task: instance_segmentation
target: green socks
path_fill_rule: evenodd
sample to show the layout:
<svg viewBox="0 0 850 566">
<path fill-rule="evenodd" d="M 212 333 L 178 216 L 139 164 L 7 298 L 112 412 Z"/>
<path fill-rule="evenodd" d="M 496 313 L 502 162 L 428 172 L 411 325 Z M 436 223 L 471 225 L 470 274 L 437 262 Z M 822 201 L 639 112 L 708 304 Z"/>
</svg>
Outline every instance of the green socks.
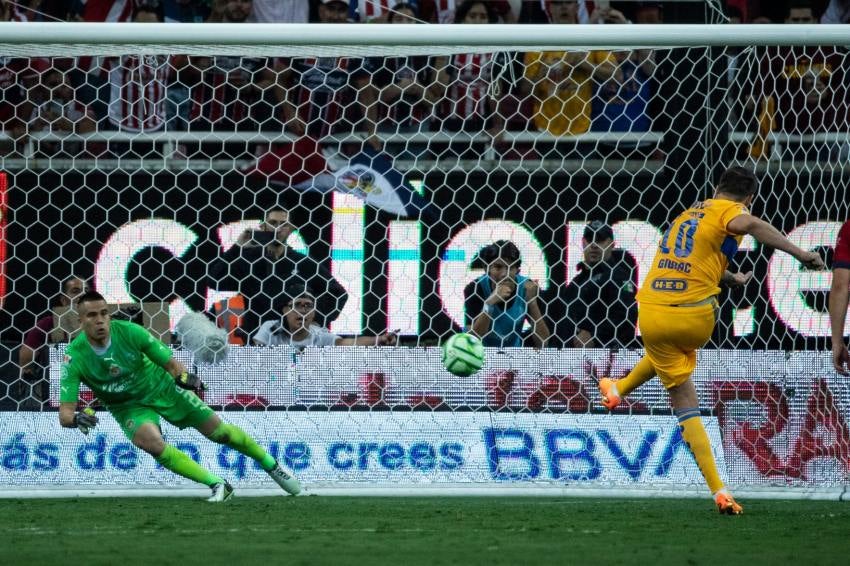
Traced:
<svg viewBox="0 0 850 566">
<path fill-rule="evenodd" d="M 234 425 L 222 422 L 209 437 L 220 444 L 224 444 L 253 459 L 258 462 L 265 471 L 273 469 L 277 463 L 274 457 L 267 452 L 252 438 L 244 431 L 240 428 Z"/>
<path fill-rule="evenodd" d="M 199 483 L 209 486 L 219 483 L 224 483 L 223 479 L 205 469 L 186 454 L 167 443 L 164 450 L 160 456 L 156 458 L 157 462 L 167 469 L 179 475 Z"/>
<path fill-rule="evenodd" d="M 268 471 L 274 468 L 277 464 L 276 460 L 241 429 L 234 425 L 223 423 L 210 435 L 211 439 L 219 443 L 224 444 L 259 462 L 263 469 Z M 157 462 L 167 469 L 183 477 L 208 486 L 225 482 L 222 478 L 208 471 L 183 452 L 167 443 L 160 457 L 155 458 Z"/>
</svg>

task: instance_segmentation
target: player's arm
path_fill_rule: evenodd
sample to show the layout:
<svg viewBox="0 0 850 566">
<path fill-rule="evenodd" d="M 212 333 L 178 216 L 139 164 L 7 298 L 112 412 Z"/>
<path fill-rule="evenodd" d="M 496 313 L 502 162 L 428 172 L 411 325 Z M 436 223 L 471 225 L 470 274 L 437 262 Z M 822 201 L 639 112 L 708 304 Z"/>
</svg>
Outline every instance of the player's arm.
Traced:
<svg viewBox="0 0 850 566">
<path fill-rule="evenodd" d="M 350 338 L 337 338 L 334 345 L 346 345 L 369 346 L 393 346 L 397 344 L 397 334 L 394 332 L 388 332 L 375 336 L 367 336 L 363 335 Z"/>
<path fill-rule="evenodd" d="M 497 305 L 504 306 L 506 302 L 510 300 L 516 290 L 516 283 L 512 281 L 504 281 L 497 284 L 491 295 L 484 300 L 482 305 L 479 298 L 476 293 L 466 301 L 467 313 L 479 313 L 474 318 L 472 325 L 472 333 L 477 337 L 482 338 L 490 332 Z M 473 298 L 476 300 L 469 300 Z"/>
<path fill-rule="evenodd" d="M 196 374 L 189 372 L 183 363 L 173 357 L 173 352 L 165 344 L 158 340 L 146 329 L 140 325 L 132 324 L 130 332 L 132 339 L 141 352 L 145 354 L 152 362 L 166 370 L 175 380 L 176 384 L 180 387 L 198 392 L 206 390 L 206 386 Z"/>
<path fill-rule="evenodd" d="M 36 368 L 32 365 L 35 359 L 38 349 L 46 344 L 49 334 L 49 329 L 42 326 L 42 321 L 39 321 L 36 326 L 25 334 L 23 342 L 19 349 L 18 357 L 19 357 L 18 363 L 22 374 L 32 374 Z M 52 317 L 50 321 L 52 328 Z"/>
<path fill-rule="evenodd" d="M 175 358 L 171 357 L 162 367 L 174 378 L 175 382 L 179 387 L 199 393 L 207 389 L 206 385 L 197 374 L 188 371 L 184 364 Z"/>
<path fill-rule="evenodd" d="M 471 333 L 477 337 L 481 338 L 489 333 L 492 321 L 492 318 L 487 310 L 483 310 L 472 320 Z"/>
<path fill-rule="evenodd" d="M 98 419 L 92 409 L 87 408 L 80 412 L 76 412 L 79 396 L 79 388 L 81 377 L 78 368 L 74 366 L 70 356 L 67 356 L 61 367 L 59 399 L 60 405 L 58 414 L 60 426 L 67 428 L 78 428 L 83 434 L 88 434 L 89 430 L 97 425 Z"/>
<path fill-rule="evenodd" d="M 349 296 L 345 288 L 326 266 L 309 258 L 305 258 L 314 263 L 316 276 L 310 280 L 310 285 L 319 295 L 316 297 L 318 314 L 322 315 L 320 322 L 324 327 L 329 327 L 331 322 L 335 321 L 339 316 L 347 303 Z"/>
<path fill-rule="evenodd" d="M 75 412 L 79 397 L 79 390 L 81 379 L 80 373 L 78 369 L 73 363 L 71 356 L 66 354 L 65 359 L 62 364 L 60 370 L 60 377 L 59 400 L 60 404 L 59 415 L 59 422 L 62 427 L 71 428 L 75 426 L 74 422 Z"/>
<path fill-rule="evenodd" d="M 814 269 L 821 269 L 825 267 L 823 260 L 818 253 L 806 251 L 792 243 L 778 230 L 770 224 L 750 214 L 738 214 L 727 223 L 727 229 L 730 233 L 741 235 L 748 234 L 752 236 L 762 244 L 784 251 L 799 260 L 804 266 Z"/>
<path fill-rule="evenodd" d="M 86 408 L 81 411 L 76 411 L 77 402 L 60 402 L 59 413 L 59 418 L 60 426 L 67 428 L 76 428 L 85 434 L 88 434 L 90 430 L 98 424 L 99 420 L 92 408 Z"/>
<path fill-rule="evenodd" d="M 188 370 L 183 363 L 176 359 L 172 357 L 163 367 L 172 377 L 176 378 L 183 373 L 188 373 Z"/>
<path fill-rule="evenodd" d="M 489 314 L 485 308 L 484 302 L 477 292 L 477 286 L 475 282 L 470 282 L 464 289 L 465 322 L 467 327 L 472 334 L 480 338 L 488 333 L 492 321 Z"/>
<path fill-rule="evenodd" d="M 77 402 L 61 402 L 59 408 L 59 418 L 60 426 L 67 428 L 75 428 L 74 417 L 75 417 Z"/>
<path fill-rule="evenodd" d="M 27 345 L 22 343 L 19 350 L 19 366 L 22 373 L 32 373 L 34 368 L 30 367 L 34 360 L 35 354 L 35 350 Z"/>
<path fill-rule="evenodd" d="M 721 278 L 721 282 L 731 287 L 741 286 L 747 283 L 752 277 L 754 272 L 750 271 L 745 273 L 741 272 L 733 272 L 726 270 Z"/>
<path fill-rule="evenodd" d="M 848 367 L 850 367 L 850 355 L 844 340 L 845 319 L 850 298 L 850 269 L 844 268 L 834 268 L 828 306 L 831 325 L 831 336 L 833 363 L 835 370 L 844 375 L 848 375 Z"/>
<path fill-rule="evenodd" d="M 539 285 L 534 281 L 529 280 L 525 284 L 526 295 L 528 298 L 528 315 L 532 322 L 533 326 L 533 331 L 532 338 L 536 348 L 544 348 L 550 337 L 550 331 L 545 321 L 538 303 L 539 291 Z"/>
</svg>

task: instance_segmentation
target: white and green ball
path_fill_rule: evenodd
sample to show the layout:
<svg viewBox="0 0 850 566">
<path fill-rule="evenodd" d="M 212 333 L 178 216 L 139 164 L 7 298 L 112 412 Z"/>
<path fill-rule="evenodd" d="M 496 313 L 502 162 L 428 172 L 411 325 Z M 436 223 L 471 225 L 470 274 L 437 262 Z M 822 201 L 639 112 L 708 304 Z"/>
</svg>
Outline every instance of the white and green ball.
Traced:
<svg viewBox="0 0 850 566">
<path fill-rule="evenodd" d="M 442 346 L 442 362 L 447 371 L 457 376 L 464 377 L 472 375 L 483 367 L 485 355 L 484 348 L 479 338 L 467 333 L 458 333 L 449 338 Z"/>
</svg>

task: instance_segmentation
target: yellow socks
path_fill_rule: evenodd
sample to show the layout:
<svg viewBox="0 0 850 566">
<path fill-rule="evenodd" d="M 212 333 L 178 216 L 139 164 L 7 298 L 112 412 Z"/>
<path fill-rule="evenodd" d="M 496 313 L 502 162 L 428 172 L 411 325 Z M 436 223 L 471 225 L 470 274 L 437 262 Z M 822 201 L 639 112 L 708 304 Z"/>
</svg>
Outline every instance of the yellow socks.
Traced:
<svg viewBox="0 0 850 566">
<path fill-rule="evenodd" d="M 678 418 L 683 439 L 690 449 L 700 469 L 711 492 L 713 494 L 724 487 L 717 470 L 709 439 L 701 420 L 699 409 L 695 407 L 693 408 L 679 409 L 675 411 Z"/>
<path fill-rule="evenodd" d="M 650 379 L 655 376 L 655 369 L 648 357 L 644 356 L 632 370 L 623 378 L 616 381 L 616 391 L 620 397 L 624 397 L 630 393 L 635 389 Z"/>
</svg>

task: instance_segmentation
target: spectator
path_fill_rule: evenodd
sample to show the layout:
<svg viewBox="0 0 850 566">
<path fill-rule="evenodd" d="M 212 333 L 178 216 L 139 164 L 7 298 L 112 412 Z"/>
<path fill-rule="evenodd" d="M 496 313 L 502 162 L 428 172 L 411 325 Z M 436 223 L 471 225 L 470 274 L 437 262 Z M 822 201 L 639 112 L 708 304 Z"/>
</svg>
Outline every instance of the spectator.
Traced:
<svg viewBox="0 0 850 566">
<path fill-rule="evenodd" d="M 134 6 L 134 0 L 101 0 L 97 1 L 79 0 L 72 0 L 67 11 L 69 21 L 92 22 L 128 22 L 133 20 Z M 77 59 L 77 66 L 86 73 L 98 73 L 102 70 L 98 66 L 98 57 L 84 56 Z"/>
<path fill-rule="evenodd" d="M 600 83 L 607 81 L 615 75 L 617 60 L 608 51 L 553 51 L 527 53 L 525 57 L 525 80 L 523 84 L 523 95 L 533 94 L 534 110 L 533 123 L 537 129 L 555 135 L 573 135 L 587 132 L 591 124 L 591 106 L 594 89 L 594 80 Z M 577 24 L 578 6 L 576 2 L 552 1 L 549 8 L 553 24 Z M 595 15 L 597 20 L 622 16 L 618 11 L 597 11 Z"/>
<path fill-rule="evenodd" d="M 184 55 L 172 57 L 173 69 L 166 91 L 166 128 L 173 130 L 186 129 L 190 119 L 191 106 L 190 101 L 190 85 L 193 81 L 198 79 L 198 71 L 188 65 L 189 59 Z M 213 17 L 213 9 L 209 0 L 165 0 L 163 7 L 164 23 L 209 23 Z M 186 154 L 186 146 L 181 144 L 177 148 L 177 154 Z"/>
<path fill-rule="evenodd" d="M 203 23 L 207 21 L 211 14 L 211 8 L 209 0 L 164 0 L 163 5 L 164 22 L 169 23 Z"/>
<path fill-rule="evenodd" d="M 742 24 L 744 21 L 744 16 L 742 11 L 739 7 L 731 5 L 727 5 L 725 12 L 728 18 L 728 23 L 733 25 Z"/>
<path fill-rule="evenodd" d="M 756 110 L 757 101 L 752 92 L 751 82 L 756 79 L 759 69 L 758 60 L 760 56 L 759 49 L 752 47 L 747 49 L 737 46 L 729 46 L 726 50 L 726 58 L 728 66 L 726 70 L 726 78 L 729 85 L 726 96 L 729 107 L 729 121 L 733 131 L 755 132 L 757 128 L 756 119 Z M 731 5 L 726 7 L 726 14 L 729 19 L 729 24 L 737 25 L 744 22 L 744 14 L 740 8 Z"/>
<path fill-rule="evenodd" d="M 239 291 L 245 300 L 245 311 L 242 324 L 244 332 L 250 335 L 256 331 L 261 321 L 273 312 L 272 305 L 283 296 L 286 284 L 295 281 L 303 283 L 316 293 L 317 310 L 316 321 L 320 326 L 327 326 L 338 317 L 348 298 L 345 288 L 334 278 L 326 267 L 289 247 L 286 242 L 296 227 L 291 222 L 289 212 L 281 208 L 272 208 L 267 213 L 258 231 L 244 231 L 233 246 L 211 264 L 210 272 L 211 286 L 219 290 Z"/>
<path fill-rule="evenodd" d="M 648 109 L 649 102 L 652 95 L 652 78 L 656 68 L 654 51 L 650 49 L 639 49 L 627 51 L 614 51 L 613 55 L 616 62 L 616 69 L 612 77 L 600 84 L 592 101 L 593 131 L 614 132 L 645 132 L 650 130 L 652 124 Z M 604 11 L 598 8 L 590 19 L 598 18 L 607 23 L 622 24 L 629 23 L 622 13 L 616 10 Z M 660 8 L 642 4 L 637 7 L 636 16 L 640 16 L 642 22 L 660 23 Z"/>
<path fill-rule="evenodd" d="M 309 19 L 310 3 L 303 0 L 254 0 L 253 5 L 253 10 L 249 18 L 249 22 L 264 23 L 307 23 Z"/>
<path fill-rule="evenodd" d="M 420 0 L 420 14 L 424 20 L 431 23 L 450 24 L 455 21 L 456 4 L 456 0 Z"/>
<path fill-rule="evenodd" d="M 456 13 L 461 2 L 454 0 L 419 0 L 419 10 L 420 16 L 424 21 L 432 23 L 447 24 L 456 23 Z M 487 3 L 496 15 L 497 19 L 505 23 L 515 23 L 519 20 L 514 10 L 516 2 L 509 0 L 487 0 Z M 540 5 L 540 0 L 534 0 L 534 3 Z M 529 0 L 525 0 L 523 4 L 529 3 Z"/>
<path fill-rule="evenodd" d="M 759 135 L 750 152 L 754 157 L 766 156 L 770 131 L 780 131 L 788 134 L 797 135 L 845 131 L 848 125 L 847 70 L 850 59 L 846 50 L 839 47 L 794 47 L 769 47 L 759 50 L 760 71 L 754 86 L 754 94 L 760 102 L 758 108 Z M 828 159 L 838 152 L 838 145 L 834 142 L 817 142 L 803 147 L 788 145 L 789 150 L 794 148 L 796 158 L 819 159 Z M 794 2 L 786 13 L 786 23 L 797 23 L 816 22 L 807 2 Z"/>
<path fill-rule="evenodd" d="M 377 118 L 376 91 L 372 85 L 369 59 L 320 57 L 276 61 L 276 69 L 279 73 L 278 83 L 288 94 L 283 100 L 284 117 L 288 130 L 298 136 L 306 135 L 319 140 L 330 135 L 344 135 L 360 129 L 364 123 L 370 135 L 370 143 L 376 150 L 381 147 L 375 136 Z M 319 23 L 346 23 L 348 15 L 348 5 L 340 0 L 321 0 L 318 10 Z"/>
<path fill-rule="evenodd" d="M 633 9 L 633 15 L 632 20 L 637 24 L 663 24 L 663 8 L 660 2 L 637 2 Z"/>
<path fill-rule="evenodd" d="M 43 376 L 43 372 L 48 366 L 47 352 L 44 346 L 50 342 L 67 342 L 70 338 L 61 330 L 54 327 L 55 318 L 52 311 L 37 320 L 36 326 L 25 334 L 23 343 L 19 351 L 19 364 L 22 376 L 27 380 L 38 380 Z M 76 276 L 71 276 L 62 282 L 61 291 L 54 306 L 69 307 L 75 298 L 89 289 L 84 280 Z"/>
<path fill-rule="evenodd" d="M 104 65 L 108 78 L 110 92 L 108 108 L 108 121 L 114 128 L 131 132 L 154 132 L 163 128 L 166 120 L 166 96 L 167 84 L 170 79 L 172 58 L 159 55 L 125 55 L 120 57 L 106 58 Z M 133 23 L 158 23 L 163 21 L 157 4 L 144 3 L 134 8 L 132 19 Z"/>
<path fill-rule="evenodd" d="M 229 0 L 210 0 L 210 14 L 205 23 L 224 23 L 224 11 Z"/>
<path fill-rule="evenodd" d="M 496 54 L 490 53 L 455 54 L 449 59 L 441 56 L 435 60 L 435 67 L 437 71 L 434 97 L 442 101 L 440 112 L 441 120 L 435 124 L 437 131 L 452 131 L 479 132 L 486 129 L 493 138 L 499 138 L 504 128 L 504 120 L 497 111 L 498 99 L 491 94 L 497 63 Z M 473 24 L 497 23 L 498 17 L 490 3 L 476 0 L 468 0 L 459 5 L 455 13 L 454 23 Z"/>
<path fill-rule="evenodd" d="M 809 1 L 796 1 L 791 3 L 788 9 L 785 20 L 785 24 L 812 24 L 817 23 Z"/>
<path fill-rule="evenodd" d="M 380 107 L 377 114 L 382 117 L 378 125 L 378 129 L 393 132 L 420 132 L 424 123 L 430 117 L 432 103 L 435 102 L 432 91 L 429 87 L 433 81 L 432 77 L 433 73 L 427 57 L 413 56 L 374 58 L 369 65 L 376 70 L 373 79 L 373 85 L 377 88 Z M 414 5 L 403 2 L 395 4 L 387 16 L 387 24 L 408 24 L 417 22 Z"/>
<path fill-rule="evenodd" d="M 275 86 L 275 80 L 267 59 L 261 57 L 216 56 L 212 57 L 189 57 L 190 65 L 181 70 L 180 81 L 189 85 L 189 129 L 205 131 L 225 131 L 258 130 L 261 123 L 271 118 L 273 112 L 272 108 L 281 102 L 283 95 Z M 246 23 L 253 10 L 253 0 L 230 0 L 222 5 L 221 23 Z M 215 12 L 210 16 L 210 22 L 216 16 Z"/>
<path fill-rule="evenodd" d="M 531 337 L 535 347 L 540 348 L 545 346 L 550 335 L 548 327 L 542 316 L 538 303 L 539 288 L 537 282 L 519 274 L 521 259 L 519 249 L 511 241 L 499 240 L 481 249 L 476 260 L 477 265 L 486 268 L 486 273 L 466 286 L 464 290 L 466 325 L 473 334 L 481 338 L 484 345 L 492 347 L 519 347 L 523 345 L 522 324 L 528 319 L 533 325 Z"/>
<path fill-rule="evenodd" d="M 821 17 L 820 24 L 845 24 L 850 23 L 850 0 L 830 0 L 830 1 L 825 11 Z"/>
<path fill-rule="evenodd" d="M 410 24 L 419 23 L 416 4 L 415 2 L 396 2 L 386 16 L 387 23 L 394 24 Z"/>
<path fill-rule="evenodd" d="M 358 21 L 366 23 L 399 23 L 398 21 L 393 22 L 393 19 L 398 20 L 399 18 L 406 23 L 417 23 L 416 19 L 406 19 L 418 13 L 418 0 L 413 0 L 408 2 L 404 2 L 405 6 L 400 9 L 397 0 L 358 0 L 356 3 L 356 12 Z M 400 16 L 400 12 L 404 12 L 405 16 Z"/>
<path fill-rule="evenodd" d="M 557 291 L 547 307 L 547 317 L 554 323 L 553 344 L 562 347 L 594 347 L 617 348 L 628 347 L 634 343 L 637 312 L 635 277 L 635 267 L 628 262 L 625 253 L 615 250 L 613 229 L 597 219 L 586 225 L 582 240 L 584 260 L 578 265 L 578 275 L 566 286 Z"/>
<path fill-rule="evenodd" d="M 378 336 L 357 336 L 349 338 L 343 338 L 332 333 L 327 329 L 315 323 L 316 309 L 316 301 L 309 288 L 299 282 L 286 285 L 284 296 L 277 299 L 274 310 L 282 315 L 279 320 L 270 320 L 262 323 L 253 340 L 256 345 L 266 346 L 291 345 L 297 347 L 347 345 L 370 346 L 386 345 L 391 346 L 397 344 L 397 336 L 393 333 L 385 333 Z"/>
<path fill-rule="evenodd" d="M 30 133 L 43 132 L 87 134 L 96 130 L 96 116 L 89 106 L 79 101 L 65 73 L 58 69 L 52 67 L 42 75 L 40 86 L 30 91 L 30 102 L 33 106 L 31 115 L 28 122 L 28 129 Z M 60 151 L 70 155 L 78 155 L 82 143 L 74 141 L 63 141 L 61 142 L 41 142 L 40 150 L 55 156 Z"/>
<path fill-rule="evenodd" d="M 135 0 L 101 0 L 97 1 L 79 0 L 73 0 L 69 12 L 70 19 L 75 21 L 96 22 L 127 22 L 132 20 L 133 10 L 136 4 Z"/>
<path fill-rule="evenodd" d="M 21 22 L 42 21 L 43 19 L 41 15 L 42 7 L 42 0 L 19 0 L 16 2 L 11 4 L 11 12 L 12 16 L 10 21 Z"/>
<path fill-rule="evenodd" d="M 39 73 L 44 71 L 49 64 L 48 60 L 41 58 L 16 58 L 5 56 L 0 56 L 0 132 L 5 132 L 15 140 L 21 140 L 27 132 L 26 124 L 32 111 L 32 107 L 27 95 L 28 90 L 38 83 Z M 0 2 L 0 21 L 14 21 L 15 15 L 12 10 L 12 6 L 5 2 Z"/>
</svg>

